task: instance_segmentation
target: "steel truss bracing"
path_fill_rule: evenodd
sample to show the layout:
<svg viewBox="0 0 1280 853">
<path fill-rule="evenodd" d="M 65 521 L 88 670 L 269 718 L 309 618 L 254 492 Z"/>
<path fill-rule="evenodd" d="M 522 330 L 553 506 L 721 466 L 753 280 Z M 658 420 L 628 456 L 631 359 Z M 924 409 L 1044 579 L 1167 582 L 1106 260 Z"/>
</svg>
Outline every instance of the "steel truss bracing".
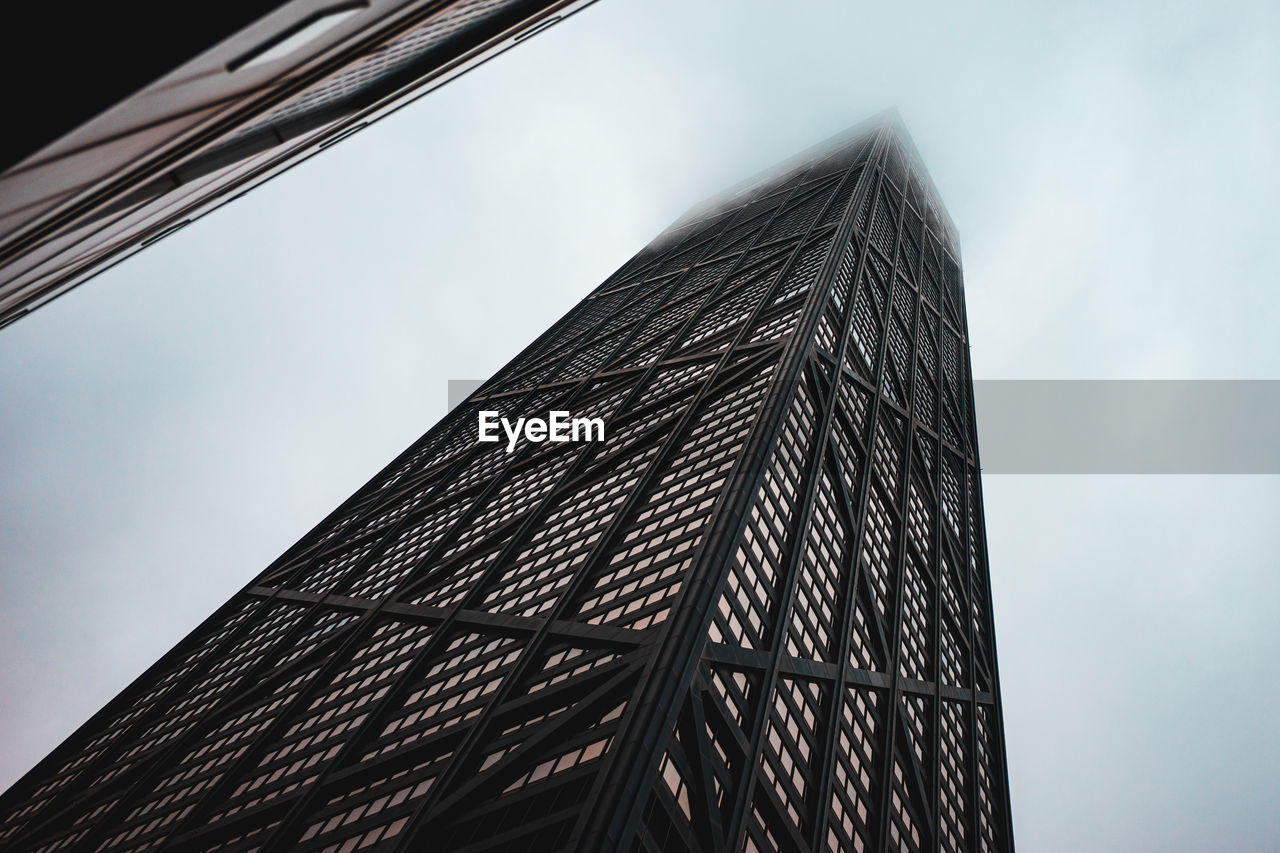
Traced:
<svg viewBox="0 0 1280 853">
<path fill-rule="evenodd" d="M 1012 841 L 960 272 L 954 232 L 900 124 L 890 118 L 853 131 L 671 227 L 369 483 L 39 765 L 0 800 L 0 846 L 18 849 L 385 850 L 1012 850 Z M 477 411 L 540 417 L 554 409 L 607 421 L 605 442 L 478 444 Z"/>
</svg>

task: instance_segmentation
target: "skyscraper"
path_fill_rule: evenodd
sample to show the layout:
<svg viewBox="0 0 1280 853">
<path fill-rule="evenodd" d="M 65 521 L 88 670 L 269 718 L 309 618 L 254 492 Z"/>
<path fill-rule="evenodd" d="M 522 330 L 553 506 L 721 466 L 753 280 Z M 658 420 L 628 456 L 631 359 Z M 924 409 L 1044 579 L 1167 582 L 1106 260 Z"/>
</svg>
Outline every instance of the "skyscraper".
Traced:
<svg viewBox="0 0 1280 853">
<path fill-rule="evenodd" d="M 424 94 L 584 8 L 594 0 L 237 0 L 185 4 L 180 13 L 163 0 L 131 0 L 126 4 L 32 7 L 37 16 L 7 30 L 41 47 L 38 63 L 22 62 L 12 72 L 10 120 L 0 141 L 0 328 L 11 323 L 108 267 Z"/>
<path fill-rule="evenodd" d="M 960 270 L 955 232 L 900 122 L 888 117 L 845 133 L 685 216 L 619 270 L 135 682 L 0 799 L 0 845 L 22 849 L 533 850 L 1012 850 L 1012 839 Z M 577 419 L 601 430 L 556 426 Z"/>
</svg>

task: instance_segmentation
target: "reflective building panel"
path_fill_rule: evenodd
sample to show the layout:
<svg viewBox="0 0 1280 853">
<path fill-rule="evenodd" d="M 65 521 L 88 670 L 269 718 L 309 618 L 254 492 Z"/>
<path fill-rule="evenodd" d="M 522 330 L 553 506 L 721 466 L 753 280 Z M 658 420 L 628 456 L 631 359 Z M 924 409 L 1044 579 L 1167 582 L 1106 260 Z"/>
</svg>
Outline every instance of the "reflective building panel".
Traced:
<svg viewBox="0 0 1280 853">
<path fill-rule="evenodd" d="M 954 231 L 899 121 L 887 116 L 845 133 L 687 215 L 620 269 L 77 732 L 0 799 L 0 846 L 18 849 L 135 850 L 761 851 L 784 850 L 1005 851 L 1013 849 L 959 258 Z M 560 412 L 604 423 L 604 438 L 552 441 L 530 428 L 517 440 L 479 441 L 481 414 L 510 423 Z"/>
<path fill-rule="evenodd" d="M 175 13 L 171 4 L 132 3 L 83 16 L 64 9 L 79 26 L 102 26 L 110 51 L 90 32 L 74 55 L 85 64 L 71 93 L 53 92 L 17 124 L 15 138 L 0 151 L 0 327 L 14 321 L 109 266 L 419 96 L 564 19 L 594 0 L 229 0 Z M 158 22 L 163 22 L 165 38 L 156 38 Z M 50 28 L 61 29 L 65 22 L 50 20 Z"/>
</svg>

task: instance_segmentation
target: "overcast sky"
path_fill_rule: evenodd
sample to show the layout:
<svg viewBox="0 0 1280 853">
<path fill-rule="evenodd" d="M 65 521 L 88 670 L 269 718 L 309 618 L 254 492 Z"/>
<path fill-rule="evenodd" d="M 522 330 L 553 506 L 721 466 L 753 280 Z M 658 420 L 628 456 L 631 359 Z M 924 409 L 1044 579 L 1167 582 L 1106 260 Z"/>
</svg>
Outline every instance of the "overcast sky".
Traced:
<svg viewBox="0 0 1280 853">
<path fill-rule="evenodd" d="M 691 204 L 888 106 L 897 104 L 961 232 L 975 376 L 979 378 L 1280 378 L 1278 24 L 1276 3 L 886 4 L 723 0 L 605 0 L 113 269 L 0 333 L 0 784 L 7 786 L 444 413 L 448 378 L 486 378 Z M 1015 828 L 1023 851 L 1280 850 L 1280 478 L 1261 476 L 1008 476 L 984 477 Z"/>
</svg>

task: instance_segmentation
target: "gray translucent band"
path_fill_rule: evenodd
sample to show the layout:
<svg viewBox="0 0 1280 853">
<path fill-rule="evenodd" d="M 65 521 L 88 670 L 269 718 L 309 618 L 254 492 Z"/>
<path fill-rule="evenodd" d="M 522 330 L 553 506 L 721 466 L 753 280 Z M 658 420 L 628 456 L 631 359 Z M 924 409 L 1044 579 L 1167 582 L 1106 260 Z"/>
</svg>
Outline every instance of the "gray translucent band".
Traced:
<svg viewBox="0 0 1280 853">
<path fill-rule="evenodd" d="M 991 474 L 1280 474 L 1280 380 L 978 380 L 973 384 L 982 472 Z"/>
<path fill-rule="evenodd" d="M 449 379 L 448 384 L 448 409 L 451 411 L 473 393 L 480 388 L 484 380 L 459 380 Z"/>
<path fill-rule="evenodd" d="M 985 474 L 1280 474 L 1280 380 L 975 380 L 974 393 L 982 467 Z M 482 380 L 448 380 L 450 410 L 481 386 Z"/>
</svg>

